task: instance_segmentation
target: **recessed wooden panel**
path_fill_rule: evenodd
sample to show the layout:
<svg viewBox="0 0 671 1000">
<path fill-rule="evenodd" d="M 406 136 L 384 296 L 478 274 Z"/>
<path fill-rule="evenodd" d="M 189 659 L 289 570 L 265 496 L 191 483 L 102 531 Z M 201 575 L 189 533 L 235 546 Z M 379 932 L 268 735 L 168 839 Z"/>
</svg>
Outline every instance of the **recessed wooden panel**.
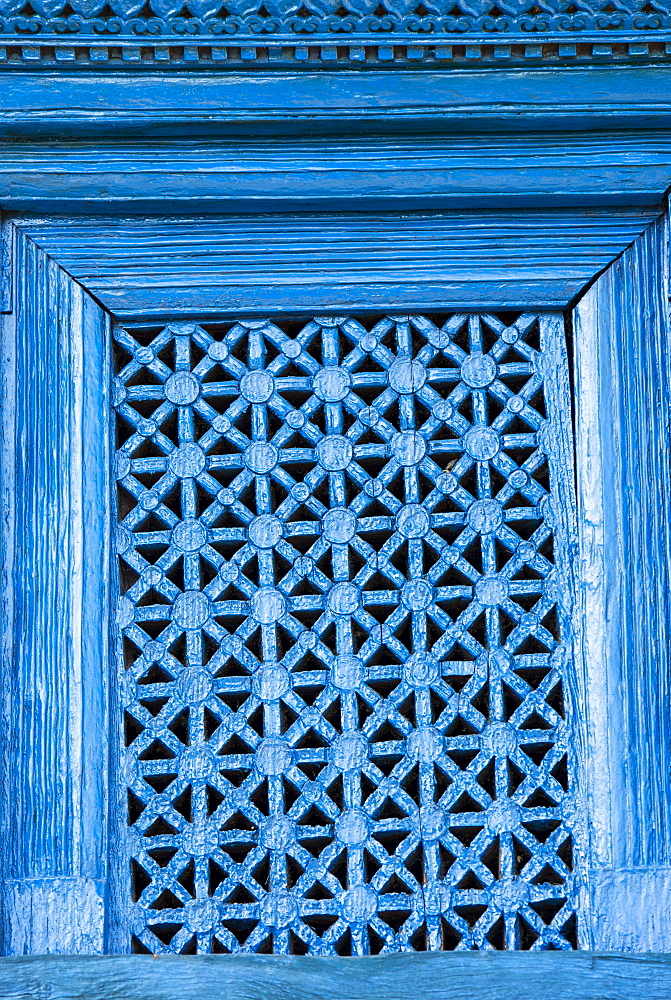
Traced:
<svg viewBox="0 0 671 1000">
<path fill-rule="evenodd" d="M 148 317 L 297 312 L 311 308 L 317 312 L 438 310 L 448 308 L 564 308 L 590 280 L 639 235 L 656 213 L 637 210 L 591 212 L 463 213 L 406 213 L 326 215 L 219 216 L 213 219 L 20 219 L 16 224 L 120 319 Z"/>
</svg>

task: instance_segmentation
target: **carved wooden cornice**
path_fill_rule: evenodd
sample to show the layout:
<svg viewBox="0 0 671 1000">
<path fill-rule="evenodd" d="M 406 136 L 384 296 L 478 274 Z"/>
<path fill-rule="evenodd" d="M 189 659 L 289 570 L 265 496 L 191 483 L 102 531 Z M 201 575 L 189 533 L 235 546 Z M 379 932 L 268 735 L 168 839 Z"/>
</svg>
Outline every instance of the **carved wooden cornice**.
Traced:
<svg viewBox="0 0 671 1000">
<path fill-rule="evenodd" d="M 660 62 L 671 54 L 671 2 L 623 2 L 547 0 L 425 0 L 266 0 L 228 0 L 225 6 L 216 0 L 133 0 L 1 0 L 0 5 L 0 66 L 125 68 L 208 67 L 309 68 L 415 66 L 443 67 L 482 64 L 596 64 L 608 62 Z"/>
</svg>

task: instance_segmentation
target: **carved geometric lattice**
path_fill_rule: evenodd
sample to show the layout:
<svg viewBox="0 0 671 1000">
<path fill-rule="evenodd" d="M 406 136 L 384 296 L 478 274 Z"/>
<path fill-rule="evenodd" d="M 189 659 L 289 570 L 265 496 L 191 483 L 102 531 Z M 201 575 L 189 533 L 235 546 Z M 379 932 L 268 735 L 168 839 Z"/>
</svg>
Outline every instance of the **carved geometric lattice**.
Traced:
<svg viewBox="0 0 671 1000">
<path fill-rule="evenodd" d="M 516 318 L 481 315 L 386 317 L 378 321 L 322 317 L 300 322 L 242 321 L 217 325 L 176 322 L 159 329 L 116 329 L 120 600 L 121 688 L 126 723 L 122 773 L 128 789 L 127 856 L 131 870 L 133 949 L 154 952 L 257 952 L 362 954 L 411 949 L 576 947 L 576 878 L 573 872 L 570 718 L 564 686 L 570 675 L 566 574 L 555 562 L 558 494 L 548 467 L 552 400 L 543 393 L 544 318 L 525 314 Z"/>
</svg>

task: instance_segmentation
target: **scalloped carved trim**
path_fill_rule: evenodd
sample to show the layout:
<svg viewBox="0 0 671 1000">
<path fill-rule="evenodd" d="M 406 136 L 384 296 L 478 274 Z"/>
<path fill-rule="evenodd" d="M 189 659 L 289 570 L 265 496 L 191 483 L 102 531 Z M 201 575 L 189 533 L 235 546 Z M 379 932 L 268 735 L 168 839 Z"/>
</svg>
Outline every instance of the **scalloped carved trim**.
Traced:
<svg viewBox="0 0 671 1000">
<path fill-rule="evenodd" d="M 159 64 L 257 63 L 290 64 L 434 63 L 512 60 L 527 61 L 660 59 L 671 51 L 671 0 L 612 4 L 609 0 L 538 0 L 388 0 L 265 0 L 227 0 L 225 6 L 218 0 L 129 0 L 0 0 L 0 66 L 30 63 Z"/>
</svg>

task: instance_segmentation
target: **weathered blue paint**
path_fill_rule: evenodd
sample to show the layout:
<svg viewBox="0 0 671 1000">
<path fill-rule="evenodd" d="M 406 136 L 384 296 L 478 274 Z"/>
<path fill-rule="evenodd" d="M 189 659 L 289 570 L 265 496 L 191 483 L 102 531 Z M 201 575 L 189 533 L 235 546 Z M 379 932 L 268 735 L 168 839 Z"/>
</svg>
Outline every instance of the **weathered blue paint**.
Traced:
<svg viewBox="0 0 671 1000">
<path fill-rule="evenodd" d="M 105 102 L 96 108 L 90 86 L 72 97 L 86 103 L 83 112 L 63 112 L 64 118 L 81 116 L 88 142 L 60 140 L 63 123 L 41 142 L 19 139 L 4 146 L 0 174 L 5 210 L 156 215 L 175 214 L 332 211 L 488 210 L 626 207 L 660 208 L 671 176 L 671 142 L 668 115 L 663 129 L 650 129 L 644 112 L 602 129 L 598 134 L 579 132 L 553 118 L 553 108 L 520 107 L 502 135 L 454 134 L 456 123 L 443 123 L 435 95 L 418 116 L 388 106 L 402 99 L 403 85 L 381 96 L 348 92 L 348 79 L 340 81 L 344 91 L 327 92 L 318 113 L 302 103 L 309 100 L 309 88 L 294 95 L 294 80 L 277 80 L 273 95 L 286 93 L 290 109 L 278 114 L 277 106 L 254 109 L 254 100 L 269 105 L 270 97 L 243 79 L 229 97 L 234 109 L 220 117 L 207 106 L 217 92 L 214 87 L 188 117 L 164 107 L 164 102 L 190 99 L 190 93 L 157 90 L 153 97 L 159 108 L 154 112 L 140 112 L 149 99 L 145 92 L 118 95 L 126 110 L 119 114 L 108 114 Z M 488 89 L 479 132 L 495 129 L 491 103 L 497 93 Z M 381 105 L 369 121 L 361 109 L 367 100 Z M 169 135 L 150 143 L 141 133 L 159 129 Z M 343 119 L 353 117 L 352 132 L 343 135 Z M 265 136 L 264 114 L 271 121 L 273 135 Z M 5 130 L 17 115 L 10 109 L 5 118 Z M 403 84 L 416 94 L 416 83 L 411 77 Z M 520 88 L 537 83 L 520 79 Z M 410 129 L 414 125 L 424 133 L 418 137 Z M 460 90 L 451 101 L 468 97 Z M 66 88 L 57 100 L 68 101 Z M 464 128 L 459 107 L 457 124 Z M 249 138 L 255 128 L 261 138 Z M 610 112 L 605 100 L 600 111 Z"/>
<path fill-rule="evenodd" d="M 26 238 L 17 237 L 15 253 L 16 310 L 3 318 L 3 459 L 2 536 L 3 568 L 2 633 L 3 637 L 1 782 L 4 949 L 11 954 L 40 951 L 101 951 L 104 931 L 103 887 L 107 865 L 107 788 L 105 708 L 109 690 L 107 645 L 109 529 L 109 457 L 105 413 L 108 402 L 108 376 L 105 358 L 108 317 L 75 282 Z"/>
<path fill-rule="evenodd" d="M 403 311 L 421 302 L 426 311 L 453 309 L 565 309 L 597 272 L 605 268 L 659 213 L 641 209 L 573 211 L 464 212 L 243 216 L 210 219 L 140 218 L 15 219 L 15 224 L 89 290 L 101 304 L 121 320 L 222 314 L 267 315 L 307 311 L 345 313 L 366 306 L 367 311 Z"/>
<path fill-rule="evenodd" d="M 212 213 L 466 209 L 645 208 L 657 211 L 671 179 L 669 72 L 663 62 L 664 35 L 655 44 L 632 30 L 615 51 L 583 35 L 584 70 L 549 65 L 579 56 L 552 48 L 538 54 L 524 37 L 517 52 L 489 50 L 480 38 L 468 50 L 437 54 L 436 44 L 409 47 L 405 37 L 392 56 L 405 66 L 426 60 L 423 72 L 259 72 L 257 67 L 273 47 L 238 46 L 93 45 L 96 54 L 124 67 L 202 60 L 208 72 L 94 74 L 88 45 L 74 50 L 70 38 L 0 52 L 13 67 L 73 62 L 73 71 L 17 72 L 0 92 L 0 197 L 3 209 L 47 213 Z M 110 320 L 58 264 L 65 245 L 41 252 L 10 223 L 20 246 L 12 269 L 9 239 L 3 241 L 3 308 L 15 310 L 3 319 L 3 689 L 9 725 L 3 733 L 3 812 L 11 835 L 3 841 L 3 918 L 7 953 L 114 949 L 125 930 L 119 898 L 106 890 L 105 789 L 107 735 L 102 666 L 108 617 L 104 604 L 106 517 L 112 506 L 103 477 L 105 359 L 96 351 Z M 584 610 L 577 617 L 585 663 L 573 701 L 582 736 L 574 754 L 594 831 L 587 846 L 584 945 L 669 950 L 668 717 L 665 694 L 668 531 L 660 510 L 667 496 L 665 248 L 660 228 L 645 234 L 588 294 L 575 315 L 579 361 L 576 375 L 579 548 L 568 550 Z M 163 990 L 258 990 L 266 996 L 279 980 L 284 994 L 320 996 L 371 993 L 371 959 L 349 985 L 341 977 L 356 966 L 335 964 L 331 977 L 306 965 L 265 965 L 165 964 L 137 958 L 115 966 L 17 964 L 7 994 L 41 995 L 54 976 L 55 990 L 126 996 L 137 986 L 155 998 Z M 666 961 L 531 955 L 536 964 L 461 965 L 469 956 L 432 956 L 426 979 L 419 977 L 420 955 L 386 973 L 385 994 L 414 991 L 500 996 L 504 985 L 516 996 L 631 996 L 634 990 L 667 996 Z M 573 246 L 570 282 L 560 276 L 561 253 L 554 235 L 541 237 L 551 272 L 534 272 L 556 295 L 543 305 L 564 305 L 576 280 L 575 295 L 622 250 L 621 215 L 578 267 Z M 84 507 L 79 507 L 88 426 L 97 443 Z M 444 55 L 457 62 L 477 57 L 481 70 L 438 71 Z M 493 283 L 480 289 L 482 305 L 511 302 Z M 513 57 L 534 62 L 534 69 L 499 70 L 498 61 Z M 427 309 L 421 285 L 404 300 L 404 309 Z M 307 59 L 338 65 L 322 42 Z M 497 260 L 515 265 L 515 232 Z M 234 72 L 214 71 L 216 53 L 224 52 Z M 129 267 L 140 260 L 136 242 L 125 243 Z M 66 695 L 73 710 L 65 721 L 55 706 Z M 69 551 L 84 552 L 84 582 Z M 285 58 L 301 62 L 304 48 L 293 43 Z M 346 306 L 366 311 L 365 296 L 351 296 Z M 367 64 L 389 62 L 381 44 Z M 568 523 L 573 515 L 569 488 L 562 500 Z M 492 260 L 479 250 L 474 259 L 484 271 Z M 99 281 L 96 265 L 77 277 Z M 479 305 L 462 290 L 460 308 Z M 84 428 L 81 455 L 70 442 Z M 100 637 L 79 650 L 79 634 Z M 245 61 L 258 63 L 253 74 L 240 69 Z M 622 66 L 596 65 L 616 55 Z M 602 367 L 609 343 L 618 347 Z M 81 375 L 72 359 L 87 359 Z"/>
<path fill-rule="evenodd" d="M 585 705 L 585 779 L 591 818 L 594 913 L 611 913 L 611 920 L 592 922 L 595 947 L 661 950 L 671 949 L 671 811 L 669 680 L 670 551 L 669 472 L 671 389 L 669 382 L 668 225 L 666 216 L 653 225 L 592 287 L 575 309 L 577 459 L 580 537 L 582 650 L 583 661 L 581 702 Z"/>
<path fill-rule="evenodd" d="M 347 959 L 273 956 L 109 957 L 34 957 L 0 961 L 0 991 L 3 996 L 23 1000 L 89 1000 L 93 997 L 109 1000 L 200 1000 L 204 995 L 223 1000 L 343 1000 L 417 1000 L 547 1000 L 629 1000 L 640 993 L 650 1000 L 667 1000 L 671 993 L 671 955 L 590 954 L 577 952 L 530 953 L 456 953 L 410 954 Z"/>
</svg>

